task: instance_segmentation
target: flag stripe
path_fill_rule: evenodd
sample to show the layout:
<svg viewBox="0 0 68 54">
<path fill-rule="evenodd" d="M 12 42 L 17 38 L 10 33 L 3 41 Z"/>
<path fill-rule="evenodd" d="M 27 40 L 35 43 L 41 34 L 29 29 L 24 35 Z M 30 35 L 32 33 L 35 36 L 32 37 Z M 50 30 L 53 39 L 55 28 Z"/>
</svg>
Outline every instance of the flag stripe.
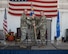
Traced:
<svg viewBox="0 0 68 54">
<path fill-rule="evenodd" d="M 9 7 L 9 10 L 20 11 L 24 11 L 24 9 L 16 9 Z M 44 12 L 57 12 L 57 10 L 44 10 Z M 40 12 L 42 10 L 35 10 L 37 9 L 33 10 L 36 11 Z M 27 9 L 29 11 L 32 9 Z"/>
<path fill-rule="evenodd" d="M 8 13 L 16 16 L 17 14 L 17 16 L 21 16 L 22 12 L 23 14 L 24 9 L 27 9 L 27 11 L 30 12 L 32 7 L 31 8 L 31 3 L 32 3 L 33 8 L 36 15 L 39 15 L 41 10 L 42 10 L 46 13 L 43 15 L 47 15 L 52 17 L 52 15 L 53 15 L 57 16 L 57 0 L 29 0 L 26 2 L 27 1 L 24 2 L 20 1 L 22 2 L 10 1 L 9 0 L 9 4 Z M 30 13 L 27 14 L 29 15 Z M 54 17 L 55 16 L 53 16 L 53 17 Z"/>
<path fill-rule="evenodd" d="M 57 0 L 30 0 L 28 1 L 39 2 L 50 2 L 48 3 L 53 2 L 57 2 Z"/>
<path fill-rule="evenodd" d="M 32 4 L 13 4 L 9 3 L 10 6 L 18 6 L 16 7 L 21 6 L 30 6 Z M 57 7 L 57 5 L 51 6 L 43 6 L 39 5 L 41 6 L 37 5 L 32 5 L 36 7 L 47 8 L 52 8 Z"/>
<path fill-rule="evenodd" d="M 3 26 L 5 33 L 7 33 L 7 29 L 4 27 Z"/>
<path fill-rule="evenodd" d="M 20 11 L 24 11 L 24 9 L 16 9 L 9 7 L 9 10 Z M 57 12 L 57 10 L 44 10 L 44 12 Z M 33 10 L 36 11 L 40 12 L 42 10 L 35 10 L 37 9 Z M 27 9 L 29 11 L 32 9 Z"/>
<path fill-rule="evenodd" d="M 9 12 L 21 14 L 25 11 L 15 11 L 9 10 Z M 47 15 L 52 14 L 50 15 L 54 14 L 57 14 L 57 12 L 46 12 L 43 14 Z M 40 12 L 38 11 L 33 12 L 36 14 L 40 14 Z M 31 11 L 27 11 L 27 14 L 30 14 Z"/>
<path fill-rule="evenodd" d="M 37 7 L 33 7 L 35 11 L 36 10 L 44 10 L 42 11 L 49 10 L 57 10 L 57 8 L 45 8 Z M 26 6 L 20 7 L 21 6 L 17 7 L 16 6 L 14 7 L 15 6 L 10 6 L 10 8 L 19 9 L 31 9 L 31 7 L 30 6 Z"/>
<path fill-rule="evenodd" d="M 40 5 L 41 6 L 42 5 L 42 6 L 54 6 L 57 5 L 57 3 L 39 3 L 39 2 L 9 2 L 9 5 L 21 6 L 26 4 L 26 5 L 31 5 L 31 3 L 34 5 Z M 40 4 L 41 4 L 41 5 Z"/>
<path fill-rule="evenodd" d="M 7 27 L 7 20 L 6 9 L 5 10 L 4 16 L 3 25 L 3 29 L 5 34 L 9 33 L 8 32 Z"/>
<path fill-rule="evenodd" d="M 7 20 L 4 19 L 4 22 L 7 23 Z"/>
<path fill-rule="evenodd" d="M 57 15 L 58 14 L 55 14 L 51 15 L 46 15 L 47 18 L 56 17 Z M 11 15 L 20 16 L 23 14 L 11 13 L 13 12 L 7 12 L 11 14 Z M 37 15 L 35 16 L 41 16 L 39 15 L 35 14 Z M 27 14 L 28 16 L 30 15 L 28 14 Z"/>
<path fill-rule="evenodd" d="M 46 3 L 57 3 L 59 1 L 57 0 L 43 0 L 45 1 L 41 0 L 28 0 L 27 2 L 35 2 Z M 23 2 L 21 1 L 8 1 L 11 2 Z M 25 2 L 27 1 L 23 1 Z"/>
<path fill-rule="evenodd" d="M 2 24 L 6 27 L 8 26 L 4 23 Z"/>
</svg>

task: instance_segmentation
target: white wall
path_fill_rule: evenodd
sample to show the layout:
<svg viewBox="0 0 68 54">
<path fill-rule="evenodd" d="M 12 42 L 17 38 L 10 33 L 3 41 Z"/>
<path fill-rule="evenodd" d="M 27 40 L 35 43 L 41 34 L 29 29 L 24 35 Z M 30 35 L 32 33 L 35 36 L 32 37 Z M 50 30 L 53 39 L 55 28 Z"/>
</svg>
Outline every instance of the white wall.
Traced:
<svg viewBox="0 0 68 54">
<path fill-rule="evenodd" d="M 53 17 L 52 19 L 51 28 L 51 37 L 52 35 L 51 40 L 54 40 L 54 38 L 56 35 L 56 29 L 57 17 Z M 60 40 L 62 36 L 62 20 L 63 22 L 61 15 L 62 15 L 60 11 L 59 10 L 59 15 L 60 19 L 59 17 L 60 23 L 60 37 L 57 39 Z"/>
<path fill-rule="evenodd" d="M 51 29 L 51 40 L 54 40 L 54 38 L 56 35 L 56 18 L 58 17 L 54 17 L 53 19 L 52 17 Z"/>
<path fill-rule="evenodd" d="M 8 27 L 8 31 L 10 29 L 16 33 L 16 28 L 20 27 L 20 17 L 16 16 L 18 17 L 14 16 L 13 16 L 7 13 L 7 17 Z M 60 11 L 60 22 L 61 30 L 60 28 L 61 32 L 60 31 L 61 34 L 59 39 L 63 36 L 65 36 L 65 29 L 67 29 L 68 27 L 68 12 L 64 12 Z M 57 17 L 53 18 L 52 17 L 52 22 L 51 26 L 52 24 L 51 31 L 51 40 L 54 40 L 54 36 L 56 36 L 56 21 Z M 0 30 L 3 30 L 3 24 L 4 14 L 4 10 L 1 11 L 0 9 Z"/>
<path fill-rule="evenodd" d="M 60 37 L 58 39 L 59 41 L 61 38 L 61 37 L 65 37 L 65 32 L 67 28 L 68 30 L 68 11 L 59 11 L 60 17 Z M 51 40 L 54 40 L 54 36 L 56 36 L 56 21 L 57 17 L 53 18 L 52 17 L 52 22 L 51 26 L 52 24 L 51 29 Z"/>
<path fill-rule="evenodd" d="M 8 27 L 8 32 L 10 28 L 12 32 L 13 30 L 16 34 L 16 30 L 19 26 L 20 28 L 20 17 L 16 16 L 18 17 L 14 16 L 13 16 L 9 14 L 8 13 L 7 11 L 7 21 L 8 25 L 7 23 Z M 3 30 L 3 24 L 4 14 L 4 10 L 3 10 L 1 11 L 0 12 L 0 30 Z"/>
<path fill-rule="evenodd" d="M 3 13 L 4 12 L 0 11 L 0 30 L 4 29 L 3 28 L 3 24 L 2 26 L 3 22 Z"/>
<path fill-rule="evenodd" d="M 62 23 L 61 21 L 62 28 L 61 26 L 62 31 L 62 35 L 64 38 L 65 34 L 65 30 L 68 29 L 68 12 L 62 12 L 64 13 L 60 13 L 62 14 L 61 17 Z"/>
</svg>

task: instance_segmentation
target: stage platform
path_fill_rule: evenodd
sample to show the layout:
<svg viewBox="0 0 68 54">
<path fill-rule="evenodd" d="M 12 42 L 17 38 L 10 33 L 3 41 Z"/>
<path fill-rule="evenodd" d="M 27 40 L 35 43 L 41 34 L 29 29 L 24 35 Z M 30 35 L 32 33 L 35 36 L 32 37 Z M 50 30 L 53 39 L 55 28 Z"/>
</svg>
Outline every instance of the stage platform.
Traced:
<svg viewBox="0 0 68 54">
<path fill-rule="evenodd" d="M 48 42 L 46 42 L 48 43 L 44 45 L 46 46 L 40 46 L 39 48 L 39 45 L 31 46 L 30 46 L 26 48 L 20 47 L 20 46 L 24 45 L 21 43 L 9 42 L 3 43 L 5 44 L 1 43 L 0 44 L 0 49 L 12 49 L 10 50 L 18 49 L 19 50 L 20 49 L 25 50 L 23 49 L 28 50 L 68 50 L 68 42 L 58 42 L 60 41 L 54 43 Z M 28 44 L 27 42 L 26 46 Z M 7 44 L 6 45 L 6 43 L 7 43 Z"/>
</svg>

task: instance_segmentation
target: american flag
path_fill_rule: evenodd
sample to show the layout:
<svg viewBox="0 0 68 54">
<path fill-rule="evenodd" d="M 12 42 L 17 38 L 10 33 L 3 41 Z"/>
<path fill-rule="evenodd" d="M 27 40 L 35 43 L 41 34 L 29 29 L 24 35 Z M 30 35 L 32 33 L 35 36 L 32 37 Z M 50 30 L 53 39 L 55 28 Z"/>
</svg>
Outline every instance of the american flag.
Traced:
<svg viewBox="0 0 68 54">
<path fill-rule="evenodd" d="M 45 16 L 50 18 L 53 17 L 57 16 L 57 12 L 58 0 L 9 0 L 9 6 L 8 13 L 15 16 L 21 16 L 21 14 L 22 14 L 24 9 L 27 9 L 28 11 L 28 16 L 30 13 L 31 9 L 31 5 L 33 5 L 33 7 L 35 15 L 40 16 L 40 12 L 41 10 L 45 12 L 44 13 Z"/>
<path fill-rule="evenodd" d="M 8 32 L 7 27 L 7 18 L 6 11 L 6 7 L 5 10 L 4 16 L 3 25 L 3 29 L 5 34 L 9 33 Z"/>
</svg>

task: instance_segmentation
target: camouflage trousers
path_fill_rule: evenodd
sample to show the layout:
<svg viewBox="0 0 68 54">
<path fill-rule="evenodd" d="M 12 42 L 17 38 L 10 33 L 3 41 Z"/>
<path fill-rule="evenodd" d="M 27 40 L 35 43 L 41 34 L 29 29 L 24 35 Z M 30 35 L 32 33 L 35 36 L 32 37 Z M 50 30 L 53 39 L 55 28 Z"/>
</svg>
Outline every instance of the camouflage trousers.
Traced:
<svg viewBox="0 0 68 54">
<path fill-rule="evenodd" d="M 35 44 L 36 42 L 34 31 L 34 30 L 35 29 L 32 28 L 28 29 L 28 38 L 31 39 L 31 43 Z"/>
<path fill-rule="evenodd" d="M 46 41 L 45 42 L 46 38 L 45 40 L 46 32 L 46 26 L 44 25 L 40 27 L 38 27 L 40 28 L 36 30 L 40 31 L 40 37 L 42 46 L 43 45 L 45 45 Z"/>
<path fill-rule="evenodd" d="M 27 27 L 22 27 L 21 30 L 21 41 L 24 41 L 26 39 L 27 31 Z"/>
</svg>

